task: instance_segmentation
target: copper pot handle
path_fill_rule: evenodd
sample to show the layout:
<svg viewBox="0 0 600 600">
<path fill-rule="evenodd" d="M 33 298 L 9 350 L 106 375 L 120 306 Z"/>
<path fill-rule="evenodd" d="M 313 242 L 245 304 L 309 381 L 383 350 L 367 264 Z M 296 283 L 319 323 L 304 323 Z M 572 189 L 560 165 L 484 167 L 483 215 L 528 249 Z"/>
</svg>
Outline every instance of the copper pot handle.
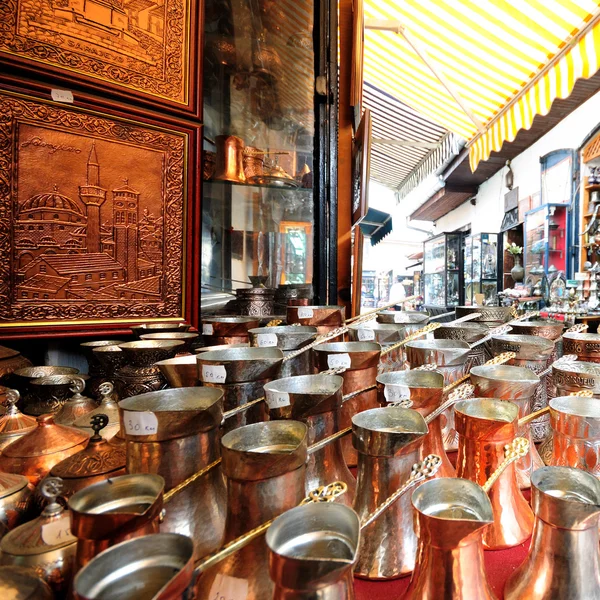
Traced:
<svg viewBox="0 0 600 600">
<path fill-rule="evenodd" d="M 529 451 L 529 442 L 526 438 L 518 437 L 505 446 L 505 457 L 485 483 L 481 486 L 485 493 L 488 494 L 491 488 L 500 477 L 506 468 L 515 461 L 527 455 Z"/>
<path fill-rule="evenodd" d="M 549 405 L 545 407 L 527 415 L 518 420 L 518 426 L 520 427 L 529 423 L 544 415 L 549 412 L 550 408 Z M 593 390 L 584 390 L 576 392 L 571 392 L 568 396 L 593 397 Z"/>
<path fill-rule="evenodd" d="M 478 346 L 491 340 L 492 337 L 498 335 L 504 335 L 512 331 L 512 327 L 508 324 L 504 324 L 491 330 L 483 337 L 479 340 L 470 345 L 472 349 Z"/>
<path fill-rule="evenodd" d="M 493 358 L 489 360 L 481 366 L 486 366 L 499 365 L 504 364 L 510 360 L 516 358 L 516 352 L 504 352 Z M 445 394 L 451 391 L 459 386 L 469 380 L 471 374 L 467 374 L 449 385 L 444 387 L 443 392 Z"/>
<path fill-rule="evenodd" d="M 442 323 L 430 323 L 426 325 L 422 328 L 416 331 L 412 334 L 408 336 L 403 340 L 392 345 L 387 347 L 381 351 L 381 356 L 384 356 L 389 353 L 403 346 L 409 342 L 415 340 L 428 333 L 433 331 L 438 328 L 442 326 Z"/>
<path fill-rule="evenodd" d="M 437 418 L 444 412 L 459 401 L 468 399 L 473 396 L 474 386 L 470 384 L 463 384 L 455 390 L 446 401 L 424 418 L 427 425 L 428 425 Z"/>
</svg>

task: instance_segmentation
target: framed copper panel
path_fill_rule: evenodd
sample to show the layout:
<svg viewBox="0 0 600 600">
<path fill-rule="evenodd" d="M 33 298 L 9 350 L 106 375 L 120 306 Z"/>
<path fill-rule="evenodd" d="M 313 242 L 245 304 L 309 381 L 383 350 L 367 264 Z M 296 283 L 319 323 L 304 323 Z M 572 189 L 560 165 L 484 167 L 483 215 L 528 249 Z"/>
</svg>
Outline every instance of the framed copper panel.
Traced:
<svg viewBox="0 0 600 600">
<path fill-rule="evenodd" d="M 186 274 L 185 247 L 190 241 L 185 222 L 195 220 L 187 201 L 189 184 L 188 159 L 199 137 L 182 127 L 159 127 L 149 122 L 122 118 L 103 112 L 84 110 L 7 92 L 0 94 L 0 299 L 0 336 L 9 331 L 47 332 L 54 327 L 73 326 L 79 333 L 91 329 L 123 326 L 144 319 L 186 319 Z"/>
<path fill-rule="evenodd" d="M 200 0 L 1 0 L 0 5 L 0 60 L 16 67 L 16 75 L 30 74 L 35 78 L 47 78 L 54 84 L 61 83 L 71 89 L 79 85 L 94 93 L 101 89 L 113 92 L 128 101 L 135 99 L 154 105 L 166 105 L 181 111 L 198 115 L 201 96 L 199 71 L 201 44 L 199 30 Z"/>
<path fill-rule="evenodd" d="M 368 192 L 370 172 L 371 136 L 371 121 L 370 110 L 366 109 L 363 115 L 355 135 L 352 148 L 352 226 L 359 224 L 361 220 L 365 217 L 369 209 L 368 200 Z"/>
</svg>

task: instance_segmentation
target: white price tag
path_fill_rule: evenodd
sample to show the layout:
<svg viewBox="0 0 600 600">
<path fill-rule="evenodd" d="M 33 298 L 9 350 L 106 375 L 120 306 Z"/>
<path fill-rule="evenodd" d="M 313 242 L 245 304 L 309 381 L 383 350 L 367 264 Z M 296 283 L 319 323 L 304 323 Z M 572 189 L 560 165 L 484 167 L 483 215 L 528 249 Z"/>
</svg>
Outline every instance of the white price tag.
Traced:
<svg viewBox="0 0 600 600">
<path fill-rule="evenodd" d="M 213 583 L 210 589 L 208 600 L 246 600 L 248 593 L 248 584 L 247 580 L 222 574 L 217 574 Z"/>
<path fill-rule="evenodd" d="M 158 421 L 156 415 L 149 411 L 130 411 L 124 410 L 123 415 L 124 425 L 126 434 L 143 436 L 144 435 L 153 435 L 157 433 L 158 429 Z"/>
<path fill-rule="evenodd" d="M 266 391 L 266 401 L 269 408 L 270 409 L 282 408 L 291 405 L 289 393 L 280 391 Z"/>
<path fill-rule="evenodd" d="M 398 402 L 405 399 L 410 399 L 410 390 L 408 386 L 395 384 L 386 384 L 384 388 L 384 397 L 388 403 Z"/>
<path fill-rule="evenodd" d="M 585 281 L 589 279 L 589 273 L 585 272 L 578 272 L 574 274 L 574 279 L 578 281 Z"/>
<path fill-rule="evenodd" d="M 405 322 L 404 317 L 401 311 L 396 311 L 396 314 L 394 314 L 394 323 L 403 323 Z"/>
<path fill-rule="evenodd" d="M 349 354 L 345 353 L 338 354 L 330 354 L 327 359 L 329 369 L 342 368 L 350 368 L 351 364 L 351 359 Z"/>
<path fill-rule="evenodd" d="M 214 334 L 214 330 L 212 324 L 208 323 L 206 323 L 202 325 L 202 334 L 205 335 L 212 335 Z"/>
<path fill-rule="evenodd" d="M 276 347 L 278 340 L 277 335 L 272 333 L 262 333 L 257 335 L 257 339 L 258 347 Z"/>
<path fill-rule="evenodd" d="M 225 383 L 226 379 L 226 371 L 225 366 L 221 365 L 202 365 L 202 381 L 209 383 Z"/>
<path fill-rule="evenodd" d="M 72 104 L 74 101 L 73 93 L 71 91 L 67 90 L 51 89 L 51 97 L 53 101 L 57 102 L 68 103 Z"/>
<path fill-rule="evenodd" d="M 71 534 L 71 523 L 70 514 L 67 514 L 54 521 L 49 522 L 41 527 L 41 536 L 42 540 L 46 545 L 53 546 L 70 542 L 74 542 L 77 538 Z"/>
<path fill-rule="evenodd" d="M 359 341 L 371 341 L 375 339 L 375 337 L 374 330 L 367 328 L 360 328 L 356 331 L 358 332 L 358 337 Z"/>
<path fill-rule="evenodd" d="M 303 307 L 299 307 L 298 310 L 298 318 L 301 319 L 306 319 L 311 318 L 314 316 L 314 312 L 312 308 Z"/>
</svg>

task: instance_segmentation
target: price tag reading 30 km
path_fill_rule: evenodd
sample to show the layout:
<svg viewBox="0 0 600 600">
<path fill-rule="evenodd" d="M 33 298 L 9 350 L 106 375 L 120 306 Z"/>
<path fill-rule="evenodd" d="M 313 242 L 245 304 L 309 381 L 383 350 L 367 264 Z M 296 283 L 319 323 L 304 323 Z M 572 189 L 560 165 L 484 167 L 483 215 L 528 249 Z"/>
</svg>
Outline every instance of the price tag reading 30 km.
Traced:
<svg viewBox="0 0 600 600">
<path fill-rule="evenodd" d="M 410 399 L 410 389 L 408 386 L 396 384 L 386 384 L 384 388 L 384 397 L 388 403 L 397 402 L 406 399 Z"/>
<path fill-rule="evenodd" d="M 158 428 L 158 420 L 155 414 L 149 411 L 131 411 L 123 410 L 123 420 L 126 434 L 137 436 L 152 435 L 157 434 Z"/>
<path fill-rule="evenodd" d="M 281 391 L 271 391 L 266 391 L 266 401 L 269 408 L 270 409 L 282 408 L 291 405 L 289 393 Z"/>
<path fill-rule="evenodd" d="M 248 581 L 244 579 L 233 577 L 223 574 L 217 574 L 211 588 L 207 600 L 246 600 L 248 593 Z"/>
<path fill-rule="evenodd" d="M 314 316 L 314 312 L 312 308 L 303 307 L 299 307 L 298 310 L 298 318 L 301 319 L 306 319 L 311 318 Z"/>
<path fill-rule="evenodd" d="M 351 364 L 351 359 L 349 353 L 342 353 L 338 354 L 332 354 L 327 357 L 327 361 L 329 369 L 342 368 L 350 368 Z"/>
<path fill-rule="evenodd" d="M 223 384 L 226 380 L 226 371 L 225 366 L 221 365 L 208 365 L 204 364 L 206 365 L 202 365 L 202 381 L 209 383 L 218 383 Z"/>
<path fill-rule="evenodd" d="M 54 546 L 76 541 L 78 539 L 71 534 L 71 523 L 70 514 L 67 514 L 57 519 L 41 526 L 41 537 L 43 542 L 47 545 Z"/>
<path fill-rule="evenodd" d="M 277 335 L 272 333 L 262 333 L 257 335 L 257 339 L 258 347 L 276 347 L 278 342 Z"/>
<path fill-rule="evenodd" d="M 375 339 L 375 335 L 374 330 L 367 328 L 360 328 L 357 330 L 359 342 L 360 341 L 371 341 Z"/>
</svg>

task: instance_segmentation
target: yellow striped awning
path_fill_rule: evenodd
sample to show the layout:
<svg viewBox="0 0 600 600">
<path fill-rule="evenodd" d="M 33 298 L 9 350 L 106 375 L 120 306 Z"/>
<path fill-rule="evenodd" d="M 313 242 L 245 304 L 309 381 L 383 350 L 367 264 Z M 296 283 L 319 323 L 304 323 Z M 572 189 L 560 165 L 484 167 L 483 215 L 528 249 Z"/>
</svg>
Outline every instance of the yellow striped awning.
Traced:
<svg viewBox="0 0 600 600">
<path fill-rule="evenodd" d="M 577 79 L 592 77 L 600 67 L 600 0 L 364 0 L 365 30 L 364 61 L 364 80 L 395 97 L 468 141 L 472 171 L 494 151 L 499 151 L 505 141 L 513 141 L 520 129 L 530 129 L 535 115 L 547 115 L 555 99 L 569 96 Z"/>
</svg>

